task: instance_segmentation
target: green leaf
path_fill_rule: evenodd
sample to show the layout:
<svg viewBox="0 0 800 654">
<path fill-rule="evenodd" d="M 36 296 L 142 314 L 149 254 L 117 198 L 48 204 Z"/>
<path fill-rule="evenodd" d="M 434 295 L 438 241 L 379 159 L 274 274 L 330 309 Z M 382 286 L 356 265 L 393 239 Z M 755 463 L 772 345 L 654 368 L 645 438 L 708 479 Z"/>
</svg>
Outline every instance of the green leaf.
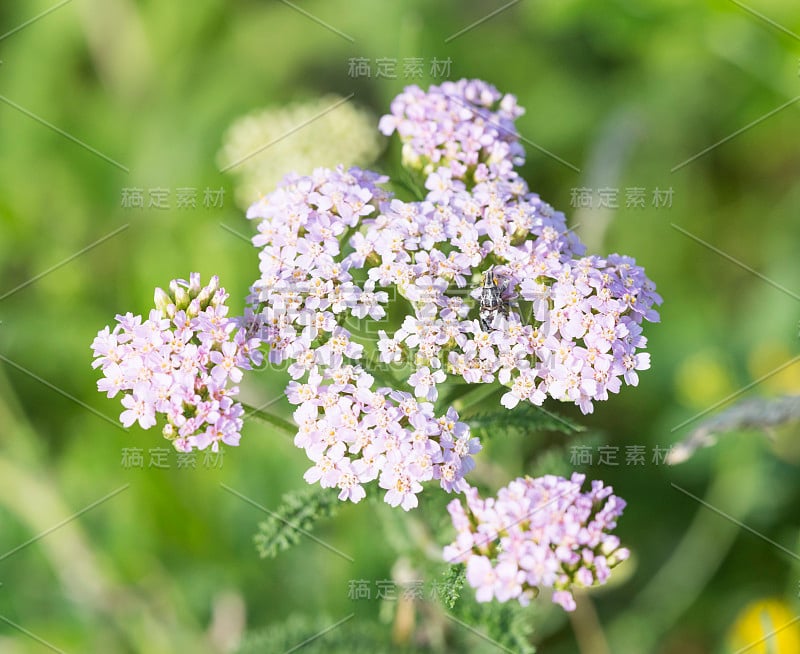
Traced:
<svg viewBox="0 0 800 654">
<path fill-rule="evenodd" d="M 332 516 L 338 508 L 339 500 L 334 490 L 314 486 L 306 489 L 291 492 L 283 496 L 281 505 L 270 516 L 266 521 L 260 523 L 258 532 L 254 537 L 256 548 L 262 558 L 274 558 L 279 552 L 284 551 L 295 545 L 311 530 L 318 521 Z"/>
<path fill-rule="evenodd" d="M 524 608 L 515 600 L 503 603 L 496 601 L 478 604 L 471 596 L 467 601 L 459 602 L 452 616 L 460 621 L 462 629 L 470 628 L 485 635 L 494 645 L 496 651 L 506 651 L 518 654 L 535 654 L 536 648 L 530 643 L 537 610 L 534 603 Z"/>
<path fill-rule="evenodd" d="M 547 409 L 525 402 L 510 410 L 503 408 L 475 414 L 467 419 L 471 430 L 485 436 L 520 434 L 526 434 L 543 431 L 559 431 L 565 433 L 575 433 L 583 431 L 584 427 L 576 424 Z"/>
<path fill-rule="evenodd" d="M 461 601 L 461 592 L 466 580 L 465 567 L 462 563 L 449 567 L 443 574 L 443 579 L 439 588 L 439 596 L 442 602 L 451 612 L 450 616 L 468 632 L 474 630 L 485 635 L 493 642 L 510 651 L 521 654 L 534 654 L 536 650 L 529 640 L 533 630 L 533 616 L 536 612 L 535 604 L 524 607 L 514 600 L 504 603 L 494 601 L 487 603 L 476 603 L 473 589 L 469 588 Z"/>
<path fill-rule="evenodd" d="M 485 618 L 488 632 L 490 636 L 513 651 L 519 654 L 535 654 L 536 648 L 529 642 L 533 629 L 530 612 L 527 608 L 521 606 L 514 600 L 505 603 L 493 602 L 486 606 L 490 607 Z"/>
<path fill-rule="evenodd" d="M 394 642 L 392 625 L 378 622 L 365 618 L 354 610 L 337 619 L 325 616 L 310 616 L 293 615 L 260 631 L 245 636 L 237 654 L 277 654 L 293 652 L 300 654 L 407 654 L 461 654 L 466 651 L 472 654 L 497 654 L 502 651 L 497 645 L 478 636 L 472 631 L 452 621 L 443 621 L 442 626 L 447 627 L 446 639 L 442 639 L 435 628 L 436 620 L 431 626 L 419 621 L 407 644 Z M 530 654 L 531 649 L 522 648 L 510 651 Z M 479 628 L 480 633 L 486 629 Z"/>
<path fill-rule="evenodd" d="M 396 187 L 405 190 L 410 194 L 413 201 L 423 201 L 427 193 L 424 187 L 423 180 L 412 174 L 407 168 L 402 168 L 392 176 L 391 182 Z"/>
<path fill-rule="evenodd" d="M 438 590 L 439 596 L 443 604 L 449 609 L 453 609 L 461 594 L 461 590 L 465 582 L 465 569 L 463 564 L 450 565 L 447 570 L 442 575 L 443 579 Z"/>
<path fill-rule="evenodd" d="M 362 619 L 350 612 L 338 619 L 322 616 L 312 618 L 304 616 L 294 615 L 263 630 L 246 636 L 236 654 L 272 654 L 297 651 L 303 654 L 373 654 L 377 652 L 397 652 L 403 654 L 430 652 L 428 648 L 410 649 L 396 646 L 391 641 L 391 627 Z"/>
</svg>

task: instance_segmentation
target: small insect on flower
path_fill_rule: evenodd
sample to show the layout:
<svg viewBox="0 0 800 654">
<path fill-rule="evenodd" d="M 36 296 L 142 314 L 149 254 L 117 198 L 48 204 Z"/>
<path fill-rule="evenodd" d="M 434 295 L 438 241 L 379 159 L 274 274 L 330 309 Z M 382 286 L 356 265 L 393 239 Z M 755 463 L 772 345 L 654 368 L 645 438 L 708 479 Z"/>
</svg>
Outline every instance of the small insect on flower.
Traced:
<svg viewBox="0 0 800 654">
<path fill-rule="evenodd" d="M 479 318 L 481 327 L 486 331 L 492 328 L 495 321 L 498 316 L 508 317 L 510 304 L 506 294 L 508 287 L 508 280 L 498 281 L 494 271 L 494 264 L 483 273 L 482 284 L 478 298 L 479 304 Z"/>
</svg>

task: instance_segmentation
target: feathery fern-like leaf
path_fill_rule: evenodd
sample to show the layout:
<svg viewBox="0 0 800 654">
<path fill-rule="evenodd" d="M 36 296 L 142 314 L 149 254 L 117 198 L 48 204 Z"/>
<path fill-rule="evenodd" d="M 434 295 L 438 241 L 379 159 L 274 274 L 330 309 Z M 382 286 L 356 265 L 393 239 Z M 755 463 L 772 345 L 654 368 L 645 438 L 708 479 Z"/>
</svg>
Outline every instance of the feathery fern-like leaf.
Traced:
<svg viewBox="0 0 800 654">
<path fill-rule="evenodd" d="M 274 557 L 280 552 L 288 549 L 299 542 L 314 526 L 320 520 L 329 518 L 336 512 L 339 502 L 335 491 L 315 486 L 291 492 L 283 496 L 281 505 L 264 522 L 260 523 L 258 532 L 254 538 L 258 552 L 262 558 Z"/>
<path fill-rule="evenodd" d="M 583 431 L 584 427 L 573 422 L 547 409 L 525 402 L 510 410 L 503 408 L 475 414 L 467 419 L 470 429 L 486 436 L 518 434 L 522 434 L 542 431 L 559 431 L 565 433 L 575 433 Z"/>
<path fill-rule="evenodd" d="M 449 609 L 453 609 L 461 594 L 461 590 L 465 582 L 465 570 L 462 564 L 450 565 L 442 575 L 443 579 L 438 588 L 439 597 L 444 605 Z"/>
</svg>

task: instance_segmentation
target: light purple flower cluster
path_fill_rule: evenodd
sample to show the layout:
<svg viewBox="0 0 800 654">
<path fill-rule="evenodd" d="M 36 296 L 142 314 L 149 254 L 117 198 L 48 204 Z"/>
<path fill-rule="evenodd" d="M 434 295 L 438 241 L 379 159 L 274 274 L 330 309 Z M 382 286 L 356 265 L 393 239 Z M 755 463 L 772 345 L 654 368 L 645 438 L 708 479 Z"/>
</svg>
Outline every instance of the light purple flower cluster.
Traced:
<svg viewBox="0 0 800 654">
<path fill-rule="evenodd" d="M 621 547 L 619 539 L 611 533 L 626 503 L 613 494 L 613 489 L 595 480 L 589 492 L 581 492 L 585 476 L 575 472 L 570 480 L 550 475 L 535 479 L 528 477 L 516 479 L 499 491 L 496 498 L 480 499 L 476 489 L 470 488 L 465 492 L 467 509 L 456 498 L 447 506 L 457 533 L 456 541 L 444 548 L 444 559 L 450 563 L 466 563 L 466 580 L 475 590 L 478 602 L 518 600 L 524 606 L 543 588 L 553 589 L 552 600 L 569 612 L 576 608 L 571 589 L 605 584 L 612 568 L 629 557 L 629 551 Z"/>
<path fill-rule="evenodd" d="M 97 388 L 112 398 L 122 391 L 122 424 L 152 428 L 163 415 L 163 434 L 180 452 L 239 444 L 243 406 L 234 401 L 243 372 L 263 362 L 262 347 L 272 365 L 285 364 L 290 380 L 285 390 L 298 426 L 294 441 L 312 462 L 303 479 L 338 491 L 340 500 L 361 501 L 370 482 L 385 490 L 384 501 L 407 511 L 417 506 L 424 483 L 434 481 L 447 492 L 465 492 L 466 506 L 454 499 L 448 507 L 458 538 L 443 551 L 446 561 L 465 564 L 467 579 L 481 601 L 517 599 L 523 605 L 545 587 L 566 611 L 576 608 L 571 589 L 606 583 L 612 568 L 629 556 L 612 532 L 626 504 L 598 481 L 583 493 L 584 476 L 519 478 L 485 501 L 465 480 L 482 445 L 452 407 L 436 408 L 442 384 L 453 381 L 504 385 L 501 403 L 510 410 L 523 400 L 539 405 L 547 398 L 576 403 L 585 414 L 624 384 L 637 385 L 638 371 L 650 367 L 641 323 L 660 319 L 654 307 L 662 301 L 641 267 L 625 255 L 589 256 L 562 214 L 533 194 L 516 170 L 525 156 L 513 123 L 523 112 L 514 98 L 479 80 L 460 80 L 422 90 L 412 85 L 396 98 L 379 127 L 384 134 L 399 133 L 405 166 L 423 178 L 427 195 L 418 202 L 400 201 L 383 187 L 389 178 L 358 168 L 317 169 L 307 176 L 292 174 L 248 210 L 247 217 L 258 221 L 259 277 L 251 287 L 244 318 L 228 318 L 227 296 L 215 277 L 203 288 L 198 274 L 170 283 L 170 294 L 158 289 L 147 321 L 128 313 L 98 333 L 93 343 L 94 365 L 104 372 Z"/>
<path fill-rule="evenodd" d="M 481 447 L 452 408 L 444 417 L 435 417 L 431 403 L 418 403 L 410 394 L 375 385 L 375 379 L 359 365 L 365 348 L 344 325 L 383 318 L 389 295 L 372 280 L 356 283 L 353 274 L 363 267 L 372 250 L 358 230 L 364 216 L 374 216 L 389 197 L 377 184 L 386 179 L 359 169 L 339 170 L 318 169 L 309 177 L 288 177 L 275 192 L 251 207 L 247 217 L 260 219 L 254 245 L 261 246 L 260 261 L 261 278 L 251 288 L 249 322 L 258 329 L 274 364 L 289 360 L 288 372 L 292 379 L 285 391 L 290 402 L 299 406 L 294 417 L 300 427 L 295 441 L 315 464 L 305 474 L 306 481 L 340 489 L 340 499 L 358 502 L 365 494 L 362 484 L 377 479 L 388 503 L 408 510 L 416 506 L 422 482 L 434 479 L 447 491 L 457 491 L 467 486 L 462 477 L 474 466 L 471 457 Z M 343 256 L 340 243 L 348 240 L 352 251 Z"/>
<path fill-rule="evenodd" d="M 155 292 L 156 308 L 151 311 L 147 320 L 129 313 L 116 316 L 117 323 L 112 330 L 108 327 L 100 331 L 92 344 L 94 355 L 93 367 L 100 367 L 104 375 L 98 382 L 98 389 L 111 397 L 123 392 L 120 420 L 126 428 L 137 422 L 144 430 L 156 426 L 158 413 L 165 417 L 163 434 L 177 450 L 186 452 L 208 447 L 217 452 L 220 443 L 238 446 L 242 421 L 242 405 L 234 401 L 243 372 L 261 361 L 260 342 L 234 319 L 228 317 L 227 294 L 214 276 L 207 287 L 201 287 L 200 274 L 192 273 L 189 281 L 173 280 L 169 286 L 171 295 L 160 289 Z"/>
<path fill-rule="evenodd" d="M 432 406 L 443 383 L 457 379 L 467 383 L 498 383 L 508 388 L 500 401 L 509 409 L 524 401 L 540 404 L 548 397 L 577 404 L 585 414 L 624 384 L 638 384 L 638 371 L 650 366 L 640 323 L 659 320 L 654 306 L 662 302 L 651 282 L 631 258 L 585 256 L 583 243 L 567 229 L 565 216 L 533 194 L 514 169 L 524 154 L 512 126 L 520 112 L 515 99 L 482 82 L 464 80 L 423 91 L 411 86 L 393 103 L 393 113 L 381 122 L 383 132 L 399 131 L 407 165 L 426 174 L 427 197 L 419 202 L 401 201 L 382 188 L 389 178 L 357 168 L 317 169 L 309 176 L 288 175 L 276 190 L 249 208 L 248 218 L 259 220 L 254 243 L 260 250 L 260 278 L 253 283 L 246 320 L 268 348 L 269 362 L 286 364 L 292 381 L 286 391 L 303 426 L 297 441 L 314 463 L 306 480 L 340 488 L 342 498 L 358 501 L 363 495 L 362 482 L 378 479 L 390 502 L 412 507 L 419 482 L 438 478 L 448 490 L 460 490 L 471 461 L 465 453 L 478 449 L 464 425 L 458 433 L 469 446 L 447 447 L 449 435 L 438 429 Z M 479 299 L 489 282 L 500 309 L 486 315 Z M 412 394 L 404 393 L 387 369 L 401 371 Z M 400 417 L 401 405 L 418 411 L 420 424 L 412 423 L 410 414 Z M 392 313 L 402 319 L 396 330 L 387 319 L 390 299 Z M 377 346 L 377 361 L 367 358 Z M 422 467 L 417 457 L 430 457 Z"/>
<path fill-rule="evenodd" d="M 403 144 L 402 158 L 405 166 L 426 176 L 445 166 L 454 178 L 482 181 L 492 178 L 507 176 L 514 166 L 524 163 L 524 149 L 521 145 L 514 124 L 515 119 L 523 113 L 514 96 L 509 94 L 503 95 L 493 86 L 483 81 L 463 79 L 455 82 L 445 82 L 440 86 L 431 86 L 427 92 L 414 85 L 408 87 L 392 101 L 391 114 L 383 117 L 379 124 L 380 131 L 387 136 L 397 132 Z"/>
<path fill-rule="evenodd" d="M 417 495 L 426 481 L 438 480 L 441 487 L 448 492 L 461 491 L 468 487 L 463 477 L 475 466 L 471 455 L 481 450 L 478 439 L 470 436 L 469 426 L 459 421 L 457 413 L 451 408 L 444 417 L 435 418 L 431 403 L 419 403 L 410 394 L 385 388 L 372 391 L 373 379 L 359 367 L 349 367 L 325 370 L 325 385 L 319 373 L 314 373 L 307 384 L 292 382 L 287 390 L 290 401 L 300 405 L 293 416 L 300 427 L 294 443 L 303 448 L 314 464 L 303 476 L 308 483 L 319 482 L 321 486 L 339 488 L 339 500 L 359 501 L 366 495 L 362 484 L 378 479 L 379 487 L 386 490 L 384 499 L 388 504 L 410 510 L 418 505 Z"/>
<path fill-rule="evenodd" d="M 395 288 L 413 307 L 399 330 L 392 334 L 383 331 L 378 346 L 384 363 L 412 362 L 419 370 L 408 380 L 419 397 L 436 400 L 436 386 L 454 374 L 468 383 L 501 383 L 509 388 L 501 400 L 508 409 L 525 400 L 539 405 L 548 397 L 577 404 L 585 414 L 592 411 L 594 400 L 603 400 L 626 384 L 637 385 L 639 371 L 649 367 L 649 355 L 639 351 L 647 345 L 640 323 L 660 319 L 653 307 L 662 301 L 653 284 L 633 259 L 614 254 L 607 257 L 584 256 L 585 246 L 567 229 L 565 216 L 533 194 L 514 169 L 519 143 L 513 139 L 513 119 L 521 113 L 515 99 L 480 81 L 463 81 L 431 87 L 426 93 L 413 85 L 398 97 L 380 126 L 387 133 L 397 129 L 406 150 L 413 152 L 411 167 L 424 160 L 427 195 L 423 202 L 392 201 L 378 217 L 365 219 L 366 229 L 359 235 L 359 256 L 375 256 L 375 263 L 368 273 L 369 279 Z M 504 309 L 480 321 L 480 287 L 491 268 Z M 504 165 L 483 167 L 478 162 L 491 159 L 487 152 L 505 152 L 506 145 L 513 154 L 500 158 Z M 463 136 L 473 125 L 483 136 L 474 142 Z M 498 115 L 486 114 L 499 102 Z M 484 107 L 479 112 L 464 109 L 474 105 Z"/>
<path fill-rule="evenodd" d="M 375 265 L 368 270 L 369 279 L 384 286 L 392 286 L 409 301 L 412 310 L 395 334 L 382 333 L 378 346 L 384 363 L 411 360 L 419 370 L 409 381 L 420 397 L 436 400 L 436 385 L 446 380 L 446 373 L 460 377 L 467 383 L 499 383 L 510 387 L 501 402 L 510 409 L 523 399 L 540 405 L 547 396 L 577 404 L 585 414 L 592 410 L 592 403 L 620 390 L 623 381 L 634 386 L 638 381 L 637 371 L 649 367 L 649 355 L 637 352 L 647 344 L 640 325 L 643 320 L 659 320 L 653 305 L 661 302 L 654 286 L 632 259 L 613 254 L 606 258 L 580 256 L 585 249 L 575 235 L 568 232 L 564 216 L 529 192 L 521 179 L 483 181 L 468 192 L 461 183 L 440 171 L 428 177 L 445 181 L 422 202 L 409 203 L 393 200 L 380 216 L 365 219 L 365 233 L 358 236 L 359 256 L 375 255 Z M 481 281 L 489 266 L 502 286 L 506 312 L 495 317 L 487 330 L 479 321 Z"/>
<path fill-rule="evenodd" d="M 289 372 L 296 379 L 318 365 L 339 367 L 345 359 L 359 359 L 363 348 L 352 340 L 350 332 L 340 324 L 347 317 L 381 319 L 384 315 L 388 296 L 386 292 L 376 291 L 374 282 L 358 286 L 351 274 L 352 261 L 343 261 L 341 248 L 348 235 L 356 233 L 363 216 L 372 215 L 389 194 L 377 185 L 387 179 L 375 173 L 354 168 L 346 172 L 340 167 L 335 170 L 319 168 L 309 177 L 287 176 L 276 191 L 262 198 L 247 211 L 248 219 L 259 219 L 258 234 L 253 239 L 254 246 L 260 247 L 260 277 L 252 286 L 249 301 L 253 308 L 253 318 L 262 325 L 264 342 L 269 346 L 269 362 L 280 363 L 289 357 L 296 362 Z M 356 236 L 355 258 L 359 250 Z"/>
</svg>

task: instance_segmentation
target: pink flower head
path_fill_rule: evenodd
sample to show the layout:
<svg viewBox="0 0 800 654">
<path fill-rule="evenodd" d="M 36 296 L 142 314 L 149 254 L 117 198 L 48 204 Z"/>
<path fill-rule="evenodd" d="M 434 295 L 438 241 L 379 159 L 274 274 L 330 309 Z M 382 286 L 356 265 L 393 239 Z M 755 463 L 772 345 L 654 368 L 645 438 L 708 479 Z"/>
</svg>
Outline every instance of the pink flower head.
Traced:
<svg viewBox="0 0 800 654">
<path fill-rule="evenodd" d="M 551 588 L 553 601 L 568 611 L 576 609 L 571 589 L 606 583 L 612 568 L 628 557 L 628 551 L 620 547 L 618 538 L 611 533 L 626 504 L 600 482 L 593 482 L 589 492 L 581 491 L 584 475 L 574 474 L 570 480 L 549 475 L 536 479 L 518 478 L 499 491 L 496 498 L 481 500 L 474 488 L 465 492 L 466 511 L 457 499 L 448 506 L 457 535 L 457 539 L 443 550 L 447 562 L 466 562 L 467 581 L 475 590 L 478 601 L 496 600 L 503 602 L 516 599 L 525 605 L 540 588 Z"/>
<path fill-rule="evenodd" d="M 93 366 L 101 368 L 104 376 L 98 382 L 98 389 L 111 397 L 123 392 L 120 420 L 126 428 L 137 422 L 142 429 L 149 429 L 157 424 L 159 414 L 165 418 L 163 433 L 180 452 L 211 447 L 215 452 L 221 444 L 238 445 L 242 423 L 242 406 L 230 399 L 239 391 L 236 385 L 253 362 L 260 361 L 259 341 L 235 320 L 227 317 L 226 294 L 214 277 L 206 287 L 201 287 L 199 275 L 192 272 L 189 281 L 173 280 L 169 285 L 170 293 L 157 289 L 155 295 L 156 306 L 147 319 L 129 314 L 117 317 L 117 324 L 112 331 L 108 326 L 100 331 L 92 346 L 95 358 Z"/>
</svg>

